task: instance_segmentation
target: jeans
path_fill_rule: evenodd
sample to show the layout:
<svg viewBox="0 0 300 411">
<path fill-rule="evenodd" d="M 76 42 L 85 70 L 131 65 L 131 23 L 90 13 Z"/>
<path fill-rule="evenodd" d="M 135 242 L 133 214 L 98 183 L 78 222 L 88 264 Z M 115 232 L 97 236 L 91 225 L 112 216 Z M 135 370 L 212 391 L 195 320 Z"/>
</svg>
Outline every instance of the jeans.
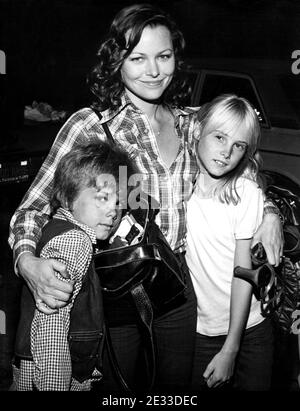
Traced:
<svg viewBox="0 0 300 411">
<path fill-rule="evenodd" d="M 272 325 L 270 319 L 265 319 L 263 322 L 246 330 L 243 334 L 239 352 L 236 359 L 234 374 L 229 384 L 226 384 L 215 389 L 224 390 L 263 391 L 270 390 L 272 373 L 273 357 L 274 348 L 273 343 L 274 338 Z M 192 380 L 192 391 L 209 390 L 203 377 L 203 374 L 207 366 L 212 359 L 221 349 L 226 339 L 226 335 L 211 337 L 197 333 L 196 338 L 195 356 Z"/>
<path fill-rule="evenodd" d="M 190 383 L 194 354 L 195 335 L 196 325 L 196 299 L 195 294 L 189 273 L 187 273 L 186 283 L 187 287 L 185 293 L 186 299 L 183 304 L 153 319 L 153 332 L 156 351 L 156 377 L 154 389 L 155 392 L 184 392 L 188 387 Z M 145 366 L 142 360 L 143 349 L 144 345 L 139 327 L 136 323 L 109 328 L 113 347 L 122 373 L 129 385 L 137 391 L 144 392 L 145 374 Z M 97 387 L 97 391 L 104 392 L 120 392 L 121 388 L 113 372 L 108 356 L 107 350 L 104 348 L 103 367 L 104 378 Z"/>
</svg>

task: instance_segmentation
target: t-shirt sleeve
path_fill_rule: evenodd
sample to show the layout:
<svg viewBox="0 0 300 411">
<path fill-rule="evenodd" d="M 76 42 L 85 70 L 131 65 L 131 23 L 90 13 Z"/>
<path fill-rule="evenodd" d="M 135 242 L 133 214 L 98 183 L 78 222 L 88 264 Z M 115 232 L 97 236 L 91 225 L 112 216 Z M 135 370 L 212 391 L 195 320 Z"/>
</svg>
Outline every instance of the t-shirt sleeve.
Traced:
<svg viewBox="0 0 300 411">
<path fill-rule="evenodd" d="M 263 215 L 263 205 L 264 203 L 263 192 L 255 182 L 245 179 L 244 179 L 242 184 L 238 188 L 238 192 L 241 199 L 236 208 L 234 215 L 234 234 L 236 239 L 243 239 L 252 238 L 257 229 L 261 223 Z"/>
</svg>

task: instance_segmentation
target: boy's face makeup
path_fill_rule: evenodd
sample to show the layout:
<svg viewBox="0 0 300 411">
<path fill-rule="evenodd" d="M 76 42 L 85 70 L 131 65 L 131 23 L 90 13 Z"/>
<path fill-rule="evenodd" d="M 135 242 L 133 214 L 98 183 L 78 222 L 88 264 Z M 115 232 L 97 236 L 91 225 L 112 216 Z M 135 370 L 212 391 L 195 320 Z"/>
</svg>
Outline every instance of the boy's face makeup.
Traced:
<svg viewBox="0 0 300 411">
<path fill-rule="evenodd" d="M 149 102 L 158 100 L 171 82 L 175 68 L 175 58 L 171 36 L 169 30 L 163 26 L 155 26 L 157 27 L 146 26 L 143 31 L 139 42 L 128 57 L 124 60 L 121 70 L 122 79 L 125 87 L 132 101 L 138 106 L 141 100 Z"/>
<path fill-rule="evenodd" d="M 117 203 L 118 199 L 115 184 L 112 183 L 106 184 L 107 180 L 107 176 L 98 176 L 97 181 L 97 187 L 87 187 L 82 189 L 73 203 L 72 208 L 72 213 L 75 219 L 84 224 L 90 227 L 95 231 L 97 239 L 104 240 L 108 238 L 114 228 L 116 220 L 121 211 L 117 207 Z"/>
<path fill-rule="evenodd" d="M 207 127 L 204 128 L 198 145 L 198 155 L 201 171 L 209 175 L 213 179 L 217 179 L 225 175 L 236 167 L 245 155 L 249 142 L 249 130 L 242 122 L 239 126 L 233 129 L 225 124 L 224 124 L 217 129 L 212 130 Z"/>
</svg>

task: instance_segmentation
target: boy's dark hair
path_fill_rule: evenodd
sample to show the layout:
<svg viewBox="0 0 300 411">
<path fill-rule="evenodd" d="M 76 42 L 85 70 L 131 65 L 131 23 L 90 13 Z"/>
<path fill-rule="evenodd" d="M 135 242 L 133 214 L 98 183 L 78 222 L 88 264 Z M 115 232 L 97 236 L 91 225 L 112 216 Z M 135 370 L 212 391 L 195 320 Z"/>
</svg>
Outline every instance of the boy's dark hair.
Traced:
<svg viewBox="0 0 300 411">
<path fill-rule="evenodd" d="M 161 25 L 165 27 L 169 30 L 173 44 L 175 56 L 175 72 L 171 83 L 163 96 L 163 103 L 169 104 L 173 106 L 185 106 L 190 95 L 190 88 L 187 83 L 183 70 L 184 64 L 182 57 L 185 46 L 185 41 L 181 32 L 170 16 L 160 9 L 153 5 L 149 4 L 136 4 L 124 8 L 116 15 L 111 25 L 107 38 L 101 45 L 97 54 L 99 61 L 90 74 L 88 78 L 88 83 L 92 92 L 97 98 L 94 107 L 100 110 L 119 107 L 121 103 L 121 96 L 124 90 L 124 87 L 120 73 L 121 67 L 124 61 L 139 42 L 144 28 L 148 26 L 155 27 Z M 126 35 L 130 29 L 130 36 L 126 45 Z"/>
<path fill-rule="evenodd" d="M 68 153 L 62 157 L 55 171 L 52 191 L 50 199 L 50 204 L 53 212 L 60 207 L 69 208 L 71 207 L 79 192 L 84 187 L 96 187 L 97 176 L 105 174 L 116 182 L 116 189 L 118 188 L 119 180 L 119 167 L 126 167 L 127 177 L 127 184 L 130 176 L 138 172 L 137 168 L 126 152 L 116 146 L 112 146 L 105 142 L 92 143 L 77 145 Z"/>
</svg>

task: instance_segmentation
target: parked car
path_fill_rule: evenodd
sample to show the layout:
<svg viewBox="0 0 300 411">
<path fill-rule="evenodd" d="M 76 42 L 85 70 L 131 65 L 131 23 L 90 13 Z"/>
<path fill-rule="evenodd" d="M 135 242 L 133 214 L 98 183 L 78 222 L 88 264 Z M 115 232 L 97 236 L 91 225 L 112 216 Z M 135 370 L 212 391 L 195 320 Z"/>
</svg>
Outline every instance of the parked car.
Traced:
<svg viewBox="0 0 300 411">
<path fill-rule="evenodd" d="M 262 134 L 260 149 L 263 159 L 263 168 L 275 182 L 293 190 L 300 197 L 300 79 L 291 72 L 291 61 L 283 62 L 279 61 L 231 59 L 188 59 L 188 75 L 193 89 L 191 106 L 199 106 L 211 100 L 218 95 L 225 93 L 233 93 L 246 98 L 251 102 L 259 114 Z"/>
</svg>

